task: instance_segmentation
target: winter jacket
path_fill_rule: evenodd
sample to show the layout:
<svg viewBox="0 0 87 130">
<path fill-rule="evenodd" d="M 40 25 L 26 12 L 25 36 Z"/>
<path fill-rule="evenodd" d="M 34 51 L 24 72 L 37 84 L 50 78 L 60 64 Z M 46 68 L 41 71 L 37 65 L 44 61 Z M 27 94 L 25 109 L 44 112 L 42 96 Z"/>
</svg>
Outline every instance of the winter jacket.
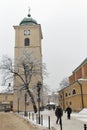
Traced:
<svg viewBox="0 0 87 130">
<path fill-rule="evenodd" d="M 57 117 L 61 117 L 63 115 L 63 111 L 62 108 L 56 108 L 55 113 L 55 114 Z"/>
<path fill-rule="evenodd" d="M 73 113 L 72 112 L 72 109 L 69 107 L 67 107 L 65 111 L 66 112 L 69 114 Z"/>
</svg>

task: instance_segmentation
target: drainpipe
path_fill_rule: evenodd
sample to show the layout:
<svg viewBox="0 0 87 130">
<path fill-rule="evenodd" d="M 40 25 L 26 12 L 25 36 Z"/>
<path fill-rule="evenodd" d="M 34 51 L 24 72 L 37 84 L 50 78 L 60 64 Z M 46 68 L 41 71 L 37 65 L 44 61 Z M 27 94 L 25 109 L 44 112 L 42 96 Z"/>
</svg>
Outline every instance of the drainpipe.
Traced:
<svg viewBox="0 0 87 130">
<path fill-rule="evenodd" d="M 82 84 L 77 80 L 78 85 L 79 84 L 81 92 L 81 98 L 82 106 L 82 110 L 84 108 L 84 104 L 83 95 Z"/>
<path fill-rule="evenodd" d="M 65 110 L 64 99 L 64 91 L 62 91 L 63 101 L 63 110 Z"/>
</svg>

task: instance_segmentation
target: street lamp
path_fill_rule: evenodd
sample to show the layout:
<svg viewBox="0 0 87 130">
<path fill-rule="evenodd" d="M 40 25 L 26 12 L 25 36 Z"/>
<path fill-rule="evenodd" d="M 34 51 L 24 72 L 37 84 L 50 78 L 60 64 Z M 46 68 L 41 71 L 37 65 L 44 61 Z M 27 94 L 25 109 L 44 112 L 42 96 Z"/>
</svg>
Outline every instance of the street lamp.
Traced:
<svg viewBox="0 0 87 130">
<path fill-rule="evenodd" d="M 19 112 L 19 96 L 18 98 L 18 114 Z"/>
<path fill-rule="evenodd" d="M 25 111 L 24 115 L 27 116 L 26 107 L 27 98 L 27 94 L 25 92 Z"/>
<path fill-rule="evenodd" d="M 40 100 L 41 102 L 40 95 L 40 91 L 42 87 L 42 83 L 39 81 L 38 80 L 37 86 L 38 98 L 37 100 L 38 104 L 38 115 L 39 117 L 38 118 L 39 122 L 38 122 L 40 125 Z"/>
</svg>

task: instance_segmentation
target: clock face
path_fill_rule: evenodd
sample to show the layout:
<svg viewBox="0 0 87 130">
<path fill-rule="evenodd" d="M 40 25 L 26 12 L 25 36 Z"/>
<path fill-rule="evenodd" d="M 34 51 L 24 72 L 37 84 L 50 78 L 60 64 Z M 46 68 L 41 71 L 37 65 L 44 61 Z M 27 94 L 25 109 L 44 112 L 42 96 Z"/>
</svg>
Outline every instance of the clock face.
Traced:
<svg viewBox="0 0 87 130">
<path fill-rule="evenodd" d="M 30 34 L 30 30 L 24 30 L 24 35 L 29 35 Z"/>
</svg>

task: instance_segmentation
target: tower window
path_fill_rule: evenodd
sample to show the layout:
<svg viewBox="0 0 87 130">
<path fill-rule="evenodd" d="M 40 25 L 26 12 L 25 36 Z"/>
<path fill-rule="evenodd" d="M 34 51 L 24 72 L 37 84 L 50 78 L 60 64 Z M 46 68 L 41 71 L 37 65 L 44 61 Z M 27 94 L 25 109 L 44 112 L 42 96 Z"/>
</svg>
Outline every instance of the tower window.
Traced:
<svg viewBox="0 0 87 130">
<path fill-rule="evenodd" d="M 30 39 L 29 38 L 25 38 L 24 43 L 25 46 L 29 46 L 30 44 Z"/>
</svg>

